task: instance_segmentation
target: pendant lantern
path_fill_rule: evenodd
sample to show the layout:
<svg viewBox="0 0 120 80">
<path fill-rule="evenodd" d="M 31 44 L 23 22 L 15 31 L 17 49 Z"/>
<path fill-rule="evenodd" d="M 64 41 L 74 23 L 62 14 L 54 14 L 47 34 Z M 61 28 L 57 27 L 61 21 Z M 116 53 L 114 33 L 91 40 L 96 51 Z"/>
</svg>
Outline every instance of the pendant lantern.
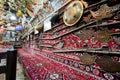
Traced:
<svg viewBox="0 0 120 80">
<path fill-rule="evenodd" d="M 6 2 L 4 2 L 4 10 L 8 11 L 9 9 L 9 4 Z"/>
<path fill-rule="evenodd" d="M 17 25 L 15 28 L 16 31 L 18 31 L 22 30 L 22 26 L 21 25 Z"/>
<path fill-rule="evenodd" d="M 22 16 L 22 14 L 21 10 L 18 10 L 16 14 L 18 17 Z"/>
</svg>

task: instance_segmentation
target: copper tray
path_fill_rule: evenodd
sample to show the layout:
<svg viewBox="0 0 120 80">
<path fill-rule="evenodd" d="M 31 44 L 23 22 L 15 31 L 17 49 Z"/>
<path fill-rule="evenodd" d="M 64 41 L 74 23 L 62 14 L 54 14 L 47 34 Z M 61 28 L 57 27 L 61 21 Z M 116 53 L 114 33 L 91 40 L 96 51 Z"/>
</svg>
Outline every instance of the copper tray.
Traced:
<svg viewBox="0 0 120 80">
<path fill-rule="evenodd" d="M 87 53 L 85 53 L 81 56 L 80 57 L 81 62 L 82 62 L 87 65 L 90 65 L 94 63 L 96 59 L 96 55 L 91 55 Z"/>
<path fill-rule="evenodd" d="M 63 20 L 66 25 L 69 26 L 75 25 L 80 19 L 83 13 L 83 3 L 82 5 L 81 1 L 74 1 L 70 3 L 66 8 L 63 15 Z"/>
</svg>

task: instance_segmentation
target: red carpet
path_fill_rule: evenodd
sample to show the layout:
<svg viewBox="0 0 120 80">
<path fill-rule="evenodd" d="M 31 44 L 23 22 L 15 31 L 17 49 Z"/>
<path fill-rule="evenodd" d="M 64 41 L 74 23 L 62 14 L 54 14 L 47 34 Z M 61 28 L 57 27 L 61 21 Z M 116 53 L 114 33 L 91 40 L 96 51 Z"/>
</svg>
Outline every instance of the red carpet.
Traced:
<svg viewBox="0 0 120 80">
<path fill-rule="evenodd" d="M 22 51 L 23 55 L 21 58 L 21 60 L 29 75 L 32 79 L 33 80 L 98 80 L 101 78 L 97 77 L 96 77 L 92 75 L 91 76 L 89 75 L 85 72 L 83 72 L 80 70 L 73 68 L 62 63 L 60 63 L 54 60 L 44 56 L 40 54 L 30 55 L 25 56 L 26 52 L 25 52 L 21 50 L 18 52 L 21 53 Z"/>
</svg>

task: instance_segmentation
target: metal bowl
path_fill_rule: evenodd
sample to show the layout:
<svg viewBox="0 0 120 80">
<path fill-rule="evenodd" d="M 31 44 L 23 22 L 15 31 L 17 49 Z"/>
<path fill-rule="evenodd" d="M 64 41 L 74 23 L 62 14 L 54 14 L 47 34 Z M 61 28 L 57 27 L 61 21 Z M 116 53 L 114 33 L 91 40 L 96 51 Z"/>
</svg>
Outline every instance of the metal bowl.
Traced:
<svg viewBox="0 0 120 80">
<path fill-rule="evenodd" d="M 43 28 L 43 26 L 41 25 L 39 25 L 34 28 L 38 31 L 41 31 Z"/>
</svg>

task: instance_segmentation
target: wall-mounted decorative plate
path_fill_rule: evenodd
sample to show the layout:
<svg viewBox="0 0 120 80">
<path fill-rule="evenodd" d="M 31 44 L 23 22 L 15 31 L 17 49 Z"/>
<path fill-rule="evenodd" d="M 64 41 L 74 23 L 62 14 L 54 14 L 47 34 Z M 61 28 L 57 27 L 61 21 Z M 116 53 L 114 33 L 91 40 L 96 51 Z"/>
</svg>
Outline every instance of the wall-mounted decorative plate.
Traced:
<svg viewBox="0 0 120 80">
<path fill-rule="evenodd" d="M 114 61 L 112 60 L 110 56 L 106 55 L 101 55 L 103 56 L 99 56 L 96 60 L 95 62 L 99 65 L 97 66 L 100 66 L 100 68 L 107 72 L 113 73 L 118 72 L 120 72 L 120 67 L 119 69 L 120 65 L 120 62 Z"/>
<path fill-rule="evenodd" d="M 113 38 L 114 37 L 110 36 L 110 32 L 106 30 L 98 32 L 95 36 L 96 39 L 102 43 L 106 43 L 113 40 Z"/>
<path fill-rule="evenodd" d="M 95 33 L 94 30 L 88 29 L 90 30 L 82 30 L 78 32 L 75 32 L 75 36 L 76 35 L 82 40 L 87 40 L 93 37 Z"/>
<path fill-rule="evenodd" d="M 90 55 L 87 53 L 85 53 L 81 56 L 80 57 L 81 62 L 82 62 L 87 65 L 90 65 L 94 63 L 96 58 L 96 55 Z"/>
<path fill-rule="evenodd" d="M 64 23 L 68 26 L 71 26 L 77 23 L 80 19 L 83 13 L 83 3 L 82 5 L 81 1 L 74 1 L 69 4 L 64 12 L 63 19 Z"/>
</svg>

